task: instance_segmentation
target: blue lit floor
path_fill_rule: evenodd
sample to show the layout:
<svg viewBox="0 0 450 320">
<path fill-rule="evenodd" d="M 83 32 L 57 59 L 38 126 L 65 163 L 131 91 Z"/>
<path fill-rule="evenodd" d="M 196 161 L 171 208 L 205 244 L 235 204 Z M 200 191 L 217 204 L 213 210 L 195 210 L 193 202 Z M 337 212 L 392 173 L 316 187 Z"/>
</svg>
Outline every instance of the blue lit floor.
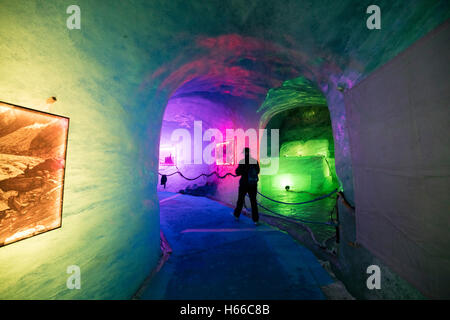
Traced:
<svg viewBox="0 0 450 320">
<path fill-rule="evenodd" d="M 207 198 L 160 192 L 161 227 L 173 251 L 168 261 L 145 289 L 140 298 L 147 299 L 326 299 L 320 288 L 334 282 L 310 251 L 296 242 L 288 235 L 264 224 L 256 227 L 248 217 L 241 216 L 239 223 L 234 220 L 231 209 Z"/>
</svg>

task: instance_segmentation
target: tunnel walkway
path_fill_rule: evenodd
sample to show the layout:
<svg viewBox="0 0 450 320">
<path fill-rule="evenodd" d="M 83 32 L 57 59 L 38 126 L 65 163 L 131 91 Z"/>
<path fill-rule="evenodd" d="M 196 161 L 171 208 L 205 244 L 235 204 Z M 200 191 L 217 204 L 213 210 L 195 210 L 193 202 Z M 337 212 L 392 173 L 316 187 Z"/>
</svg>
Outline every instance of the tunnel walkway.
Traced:
<svg viewBox="0 0 450 320">
<path fill-rule="evenodd" d="M 310 251 L 295 241 L 288 235 L 266 224 L 255 226 L 250 219 L 242 215 L 238 222 L 232 217 L 232 209 L 207 198 L 164 192 L 159 192 L 160 204 L 161 228 L 173 250 L 169 259 L 143 291 L 140 299 L 319 299 L 326 299 L 320 288 L 331 284 L 333 280 Z"/>
</svg>

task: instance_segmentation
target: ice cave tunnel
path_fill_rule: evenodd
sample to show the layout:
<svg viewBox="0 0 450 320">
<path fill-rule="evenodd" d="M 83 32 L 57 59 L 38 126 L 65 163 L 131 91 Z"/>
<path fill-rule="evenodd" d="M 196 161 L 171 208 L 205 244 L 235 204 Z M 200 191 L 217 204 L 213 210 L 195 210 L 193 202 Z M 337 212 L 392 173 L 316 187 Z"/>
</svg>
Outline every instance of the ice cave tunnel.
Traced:
<svg viewBox="0 0 450 320">
<path fill-rule="evenodd" d="M 359 299 L 401 299 L 450 298 L 448 215 L 448 139 L 449 63 L 449 2 L 437 0 L 377 1 L 382 13 L 382 29 L 371 30 L 366 26 L 368 1 L 314 1 L 310 0 L 266 1 L 79 1 L 81 29 L 68 29 L 65 2 L 0 1 L 0 102 L 0 231 L 11 232 L 17 237 L 42 227 L 21 209 L 52 177 L 53 166 L 37 174 L 40 184 L 32 192 L 2 189 L 8 179 L 31 179 L 28 174 L 40 161 L 30 146 L 44 146 L 50 135 L 16 117 L 5 111 L 7 104 L 70 118 L 67 141 L 59 137 L 57 148 L 66 143 L 61 227 L 0 247 L 0 299 L 326 299 L 344 293 Z M 239 179 L 233 176 L 246 146 L 261 165 L 257 194 L 261 224 L 254 227 L 248 198 L 238 223 L 232 218 L 238 195 Z M 367 290 L 367 267 L 373 265 L 381 267 L 383 290 Z M 81 269 L 81 290 L 69 290 L 66 284 L 70 265 Z M 15 226 L 16 218 L 29 222 L 24 228 Z M 4 147 L 12 141 L 21 147 L 15 150 Z M 24 128 L 34 136 L 18 137 Z M 227 129 L 239 134 L 227 136 Z M 330 292 L 338 286 L 343 292 Z"/>
</svg>

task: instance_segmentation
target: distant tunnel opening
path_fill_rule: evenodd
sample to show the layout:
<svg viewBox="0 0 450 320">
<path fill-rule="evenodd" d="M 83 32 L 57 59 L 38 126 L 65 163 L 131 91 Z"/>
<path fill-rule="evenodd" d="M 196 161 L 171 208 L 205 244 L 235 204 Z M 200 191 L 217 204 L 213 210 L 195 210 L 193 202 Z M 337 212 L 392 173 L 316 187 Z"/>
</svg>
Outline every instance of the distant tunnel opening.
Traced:
<svg viewBox="0 0 450 320">
<path fill-rule="evenodd" d="M 160 179 L 164 174 L 167 178 L 159 181 L 158 191 L 177 192 L 199 196 L 208 196 L 217 198 L 230 204 L 235 202 L 238 179 L 228 174 L 233 174 L 239 161 L 243 156 L 242 150 L 238 150 L 238 144 L 236 138 L 230 139 L 226 130 L 246 130 L 250 128 L 257 128 L 259 119 L 256 111 L 259 103 L 252 99 L 232 95 L 225 89 L 212 80 L 206 81 L 195 79 L 186 83 L 176 90 L 169 100 L 164 114 L 160 137 L 159 164 L 159 173 Z M 257 146 L 252 154 L 257 157 Z M 221 90 L 215 91 L 216 86 Z"/>
</svg>

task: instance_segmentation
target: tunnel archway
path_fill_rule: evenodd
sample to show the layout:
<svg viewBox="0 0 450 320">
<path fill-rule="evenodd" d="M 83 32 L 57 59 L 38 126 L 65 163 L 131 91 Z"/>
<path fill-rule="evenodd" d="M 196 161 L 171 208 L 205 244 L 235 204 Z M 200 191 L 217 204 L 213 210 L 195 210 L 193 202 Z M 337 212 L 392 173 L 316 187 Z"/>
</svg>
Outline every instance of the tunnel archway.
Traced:
<svg viewBox="0 0 450 320">
<path fill-rule="evenodd" d="M 294 87 L 301 87 L 295 100 L 300 101 L 300 105 L 317 106 L 329 106 L 335 146 L 336 171 L 347 198 L 351 201 L 353 196 L 352 172 L 348 136 L 345 121 L 345 114 L 342 90 L 352 86 L 355 80 L 361 75 L 357 72 L 341 73 L 340 66 L 328 58 L 312 58 L 298 43 L 285 46 L 268 40 L 234 34 L 227 34 L 214 37 L 197 37 L 172 61 L 162 66 L 149 77 L 149 82 L 159 83 L 157 90 L 160 104 L 163 110 L 170 98 L 179 95 L 179 90 L 184 95 L 199 95 L 230 97 L 246 99 L 252 107 L 246 107 L 240 110 L 254 109 L 255 104 L 259 106 L 256 111 L 260 122 L 254 128 L 264 128 L 268 120 L 275 114 L 293 106 L 285 103 L 267 104 L 266 95 L 270 96 Z M 227 197 L 232 197 L 226 189 Z M 269 101 L 275 102 L 276 98 Z"/>
<path fill-rule="evenodd" d="M 313 200 L 341 187 L 341 183 L 336 173 L 334 135 L 330 113 L 325 96 L 313 82 L 301 76 L 284 82 L 280 87 L 270 89 L 264 102 L 259 109 L 262 114 L 259 126 L 268 130 L 279 129 L 278 162 L 278 171 L 276 175 L 261 175 L 260 192 L 273 199 L 289 203 L 295 203 Z M 332 219 L 336 202 L 334 195 L 317 202 L 308 203 L 300 206 L 285 205 L 273 202 L 264 197 L 259 198 L 263 206 L 277 213 L 290 218 L 326 223 Z M 334 228 L 325 225 L 307 224 L 317 239 L 322 242 L 336 235 Z M 267 153 L 271 154 L 270 139 Z"/>
<path fill-rule="evenodd" d="M 192 142 L 194 133 L 193 122 L 205 120 L 206 128 L 215 127 L 222 131 L 228 126 L 245 129 L 252 128 L 261 129 L 272 127 L 274 123 L 267 127 L 269 121 L 295 114 L 297 109 L 305 112 L 304 126 L 308 127 L 307 121 L 315 122 L 314 118 L 306 115 L 317 113 L 327 130 L 326 138 L 286 141 L 290 143 L 280 147 L 284 157 L 295 150 L 304 149 L 303 162 L 308 156 L 316 171 L 323 174 L 303 175 L 303 179 L 297 179 L 296 185 L 289 194 L 290 199 L 298 198 L 310 199 L 312 194 L 322 194 L 340 185 L 352 195 L 351 167 L 348 151 L 348 142 L 343 111 L 343 97 L 338 88 L 349 86 L 357 74 L 345 75 L 335 79 L 332 74 L 340 68 L 328 60 L 313 61 L 298 48 L 288 48 L 260 39 L 231 34 L 210 38 L 199 37 L 186 51 L 191 53 L 189 59 L 183 54 L 153 74 L 151 79 L 160 81 L 159 92 L 170 92 L 162 121 L 159 158 L 163 158 L 162 148 L 174 149 L 166 131 L 182 128 L 188 129 Z M 224 174 L 234 172 L 236 166 L 198 165 L 186 166 L 158 166 L 158 174 L 169 174 L 165 190 L 158 180 L 158 191 L 183 192 L 211 197 L 231 205 L 235 205 L 237 198 L 237 179 L 230 177 L 223 181 L 214 176 L 189 181 L 174 173 L 181 170 L 186 177 L 194 178 L 201 174 L 208 174 L 214 171 Z M 309 215 L 310 220 L 328 221 L 335 204 L 334 199 L 329 199 L 301 209 L 299 215 Z M 270 194 L 275 190 L 267 190 L 269 179 L 282 185 L 287 172 L 276 174 L 272 178 L 262 177 L 260 187 Z M 333 228 L 312 227 L 324 238 L 336 234 Z M 202 49 L 192 56 L 192 46 Z M 339 179 L 336 173 L 338 165 L 343 179 Z M 272 195 L 282 199 L 287 195 L 276 193 Z M 300 190 L 303 194 L 294 194 Z M 299 185 L 300 180 L 306 185 Z M 290 207 L 289 214 L 293 215 Z M 194 154 L 192 144 L 190 148 Z"/>
<path fill-rule="evenodd" d="M 221 175 L 234 172 L 238 160 L 227 165 L 219 165 L 215 162 L 211 163 L 184 163 L 178 144 L 171 140 L 171 134 L 181 128 L 185 129 L 189 138 L 190 161 L 194 157 L 195 123 L 201 122 L 201 150 L 216 141 L 203 141 L 203 131 L 212 128 L 219 129 L 224 139 L 226 128 L 250 128 L 279 129 L 281 133 L 279 142 L 280 168 L 275 174 L 260 177 L 260 191 L 269 196 L 286 202 L 307 201 L 336 189 L 340 184 L 335 168 L 335 158 L 334 141 L 331 118 L 325 97 L 319 88 L 311 81 L 302 76 L 285 81 L 281 85 L 268 90 L 264 100 L 237 94 L 234 86 L 223 83 L 239 83 L 234 79 L 199 75 L 198 77 L 182 83 L 172 94 L 165 109 L 161 130 L 158 174 L 167 176 L 167 180 L 158 182 L 158 191 L 178 192 L 200 196 L 208 196 L 232 205 L 236 202 L 238 184 L 237 179 L 230 177 L 223 180 L 214 175 L 208 177 L 202 176 L 196 179 L 199 175 L 217 172 Z M 274 209 L 284 216 L 301 218 L 319 222 L 328 222 L 336 203 L 334 197 L 298 208 L 274 206 L 268 205 L 266 199 L 259 197 L 262 204 Z M 328 239 L 336 234 L 333 227 L 312 226 L 313 232 L 320 241 Z M 168 152 L 170 161 L 164 164 Z M 214 147 L 209 150 L 216 157 Z M 285 186 L 290 186 L 290 191 L 286 193 Z M 268 138 L 268 150 L 272 147 Z M 183 176 L 175 173 L 182 172 Z"/>
</svg>

